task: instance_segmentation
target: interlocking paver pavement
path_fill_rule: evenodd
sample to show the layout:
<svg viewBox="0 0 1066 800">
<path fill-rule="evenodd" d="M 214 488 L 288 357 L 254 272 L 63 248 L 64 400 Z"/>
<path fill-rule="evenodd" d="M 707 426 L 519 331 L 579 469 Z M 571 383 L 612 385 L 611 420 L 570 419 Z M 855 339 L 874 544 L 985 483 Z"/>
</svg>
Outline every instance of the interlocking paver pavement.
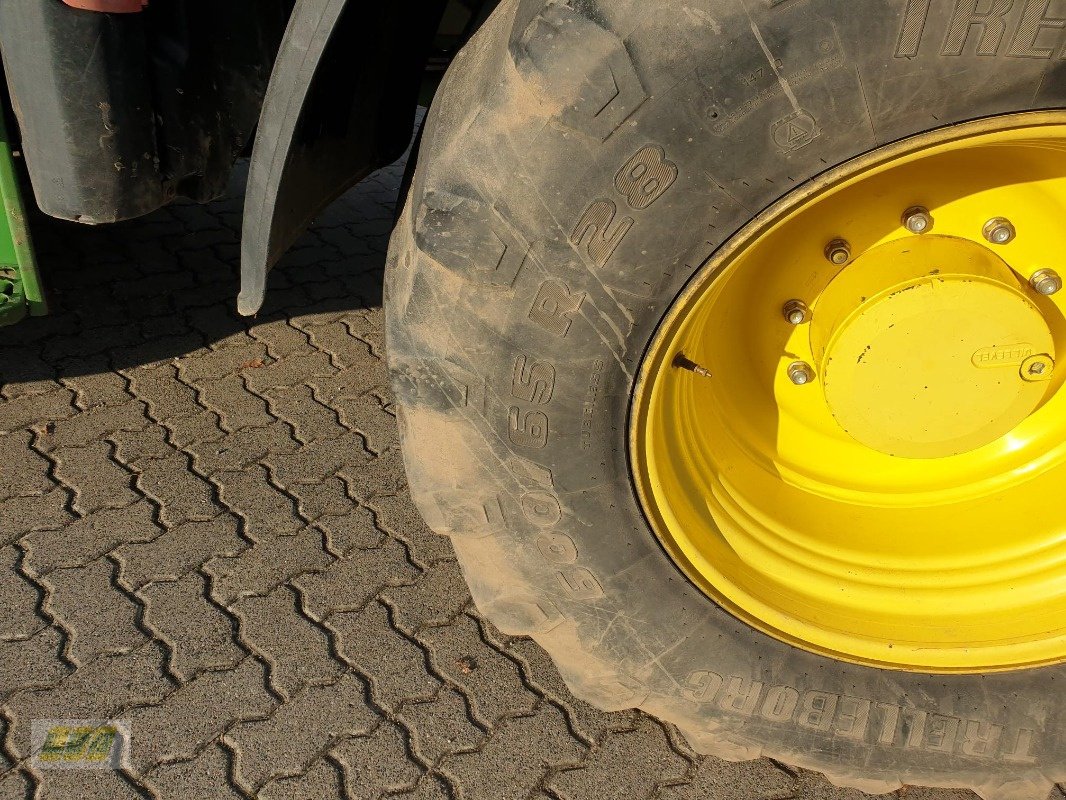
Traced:
<svg viewBox="0 0 1066 800">
<path fill-rule="evenodd" d="M 695 756 L 675 731 L 638 712 L 603 713 L 570 697 L 547 656 L 528 640 L 504 636 L 480 618 L 470 601 L 447 539 L 428 532 L 407 497 L 383 357 L 382 272 L 402 162 L 374 175 L 331 207 L 272 274 L 265 308 L 252 320 L 235 314 L 241 194 L 202 207 L 182 203 L 142 220 L 96 229 L 39 219 L 35 232 L 56 313 L 1 332 L 0 348 L 0 798 L 324 798 L 528 798 L 713 798 L 725 800 L 853 797 L 817 777 L 764 760 L 738 765 Z M 132 724 L 132 758 L 120 772 L 38 771 L 29 762 L 30 722 L 43 718 L 122 718 Z"/>
</svg>

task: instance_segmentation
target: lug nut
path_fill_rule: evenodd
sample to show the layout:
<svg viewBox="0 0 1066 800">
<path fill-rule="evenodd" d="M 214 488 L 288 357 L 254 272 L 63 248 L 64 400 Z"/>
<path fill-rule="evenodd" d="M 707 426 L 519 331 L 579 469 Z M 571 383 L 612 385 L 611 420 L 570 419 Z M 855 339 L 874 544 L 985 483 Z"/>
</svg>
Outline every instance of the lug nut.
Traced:
<svg viewBox="0 0 1066 800">
<path fill-rule="evenodd" d="M 798 326 L 810 321 L 812 315 L 809 308 L 803 301 L 796 299 L 791 299 L 783 305 L 782 312 L 785 318 L 790 324 Z"/>
<path fill-rule="evenodd" d="M 1062 289 L 1063 283 L 1062 278 L 1052 269 L 1040 269 L 1033 274 L 1030 279 L 1030 284 L 1037 293 L 1046 296 L 1053 295 Z"/>
<path fill-rule="evenodd" d="M 904 228 L 913 234 L 923 234 L 928 232 L 933 227 L 933 219 L 926 207 L 916 206 L 905 211 L 902 219 Z"/>
<path fill-rule="evenodd" d="M 849 244 L 846 240 L 838 238 L 831 241 L 825 246 L 825 258 L 835 265 L 841 266 L 847 263 L 851 257 L 851 249 Z"/>
<path fill-rule="evenodd" d="M 814 380 L 814 374 L 813 369 L 806 363 L 801 361 L 792 362 L 788 367 L 787 372 L 788 377 L 792 383 L 798 386 L 808 384 Z"/>
<path fill-rule="evenodd" d="M 1046 364 L 1038 361 L 1030 365 L 1028 369 L 1029 374 L 1034 375 L 1040 375 L 1044 373 L 1046 369 Z"/>
<path fill-rule="evenodd" d="M 1001 245 L 1011 242 L 1016 236 L 1016 230 L 1013 224 L 1008 219 L 1001 217 L 995 217 L 986 222 L 983 228 L 983 234 L 987 241 L 993 244 Z"/>
</svg>

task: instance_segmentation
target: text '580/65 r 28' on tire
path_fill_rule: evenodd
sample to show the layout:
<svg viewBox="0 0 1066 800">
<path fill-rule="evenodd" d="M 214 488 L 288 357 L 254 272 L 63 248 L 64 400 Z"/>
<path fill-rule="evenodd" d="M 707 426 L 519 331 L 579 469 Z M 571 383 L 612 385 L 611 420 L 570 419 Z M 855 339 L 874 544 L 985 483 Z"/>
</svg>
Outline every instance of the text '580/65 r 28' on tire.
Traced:
<svg viewBox="0 0 1066 800">
<path fill-rule="evenodd" d="M 876 0 L 858 5 L 832 0 L 660 2 L 520 0 L 503 4 L 452 66 L 430 113 L 411 193 L 392 243 L 386 290 L 389 353 L 411 490 L 431 528 L 451 536 L 478 607 L 506 633 L 531 635 L 549 651 L 574 694 L 605 709 L 639 707 L 679 726 L 697 750 L 736 760 L 766 755 L 825 772 L 837 784 L 878 792 L 910 784 L 969 787 L 989 798 L 1043 798 L 1066 774 L 1066 513 L 1054 501 L 1066 475 L 1066 411 L 1059 360 L 1066 332 L 1060 276 L 1066 269 L 1066 8 L 1041 0 Z"/>
</svg>

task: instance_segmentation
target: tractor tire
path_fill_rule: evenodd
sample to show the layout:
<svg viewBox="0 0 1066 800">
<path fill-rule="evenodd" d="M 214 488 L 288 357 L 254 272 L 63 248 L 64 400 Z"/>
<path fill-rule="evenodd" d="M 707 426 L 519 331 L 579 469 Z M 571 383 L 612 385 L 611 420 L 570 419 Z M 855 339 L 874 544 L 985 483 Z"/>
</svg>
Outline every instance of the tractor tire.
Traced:
<svg viewBox="0 0 1066 800">
<path fill-rule="evenodd" d="M 1066 664 L 958 673 L 888 668 L 838 659 L 797 646 L 745 624 L 685 578 L 654 534 L 635 489 L 629 439 L 633 398 L 643 359 L 666 313 L 705 263 L 760 212 L 834 167 L 888 144 L 974 119 L 1066 106 L 1066 9 L 1040 0 L 771 0 L 505 0 L 451 66 L 429 112 L 411 191 L 391 242 L 385 288 L 387 348 L 410 491 L 429 527 L 450 538 L 479 611 L 506 634 L 530 636 L 549 652 L 574 696 L 605 710 L 639 708 L 680 728 L 696 751 L 735 761 L 765 756 L 824 773 L 836 785 L 883 793 L 905 784 L 970 788 L 989 800 L 1043 799 L 1066 775 Z M 637 157 L 656 181 L 654 197 L 633 196 L 622 177 Z"/>
</svg>

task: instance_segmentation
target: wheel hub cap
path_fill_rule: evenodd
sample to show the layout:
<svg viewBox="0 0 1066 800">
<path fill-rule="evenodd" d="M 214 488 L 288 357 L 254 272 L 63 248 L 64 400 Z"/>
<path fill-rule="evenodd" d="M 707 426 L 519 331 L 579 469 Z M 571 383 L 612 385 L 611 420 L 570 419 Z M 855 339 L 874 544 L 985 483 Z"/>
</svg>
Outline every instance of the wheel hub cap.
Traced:
<svg viewBox="0 0 1066 800">
<path fill-rule="evenodd" d="M 830 282 L 818 300 L 818 314 L 811 326 L 811 346 L 822 373 L 825 402 L 842 429 L 866 446 L 892 456 L 936 458 L 960 454 L 984 446 L 1015 428 L 1041 403 L 1048 388 L 1047 381 L 1035 382 L 1020 368 L 1025 359 L 1037 353 L 1054 357 L 1054 341 L 1047 323 L 1014 272 L 990 249 L 957 237 L 930 236 L 886 242 L 867 251 Z"/>
</svg>

